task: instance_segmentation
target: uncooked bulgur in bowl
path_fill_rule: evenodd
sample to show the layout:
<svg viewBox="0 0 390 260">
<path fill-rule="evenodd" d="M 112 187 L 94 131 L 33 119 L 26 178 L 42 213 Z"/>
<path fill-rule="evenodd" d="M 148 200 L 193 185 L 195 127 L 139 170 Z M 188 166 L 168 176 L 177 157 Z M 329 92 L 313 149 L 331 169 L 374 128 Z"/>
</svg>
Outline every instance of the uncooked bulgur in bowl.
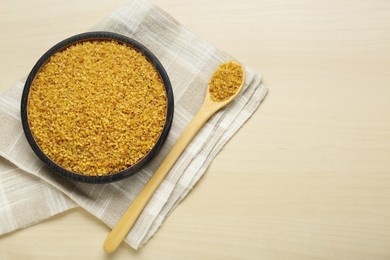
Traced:
<svg viewBox="0 0 390 260">
<path fill-rule="evenodd" d="M 173 94 L 170 80 L 163 66 L 151 51 L 133 39 L 118 34 L 107 32 L 90 32 L 73 36 L 60 42 L 44 54 L 35 65 L 27 78 L 22 95 L 21 114 L 23 129 L 29 144 L 37 156 L 53 170 L 53 174 L 59 174 L 77 181 L 92 183 L 105 183 L 119 180 L 133 175 L 149 163 L 159 151 L 168 135 L 173 120 Z"/>
</svg>

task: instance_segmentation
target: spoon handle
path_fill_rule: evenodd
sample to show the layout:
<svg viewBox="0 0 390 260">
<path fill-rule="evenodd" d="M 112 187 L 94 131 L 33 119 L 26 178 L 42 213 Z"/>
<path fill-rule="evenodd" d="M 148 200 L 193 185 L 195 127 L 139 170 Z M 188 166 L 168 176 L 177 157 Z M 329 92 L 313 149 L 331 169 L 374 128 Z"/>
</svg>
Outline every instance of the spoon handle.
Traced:
<svg viewBox="0 0 390 260">
<path fill-rule="evenodd" d="M 164 179 L 171 168 L 187 146 L 199 130 L 216 111 L 212 106 L 203 105 L 186 129 L 172 148 L 155 173 L 130 206 L 105 240 L 103 248 L 108 253 L 114 252 L 124 239 L 128 233 L 146 205 L 149 201 L 160 184 Z"/>
</svg>

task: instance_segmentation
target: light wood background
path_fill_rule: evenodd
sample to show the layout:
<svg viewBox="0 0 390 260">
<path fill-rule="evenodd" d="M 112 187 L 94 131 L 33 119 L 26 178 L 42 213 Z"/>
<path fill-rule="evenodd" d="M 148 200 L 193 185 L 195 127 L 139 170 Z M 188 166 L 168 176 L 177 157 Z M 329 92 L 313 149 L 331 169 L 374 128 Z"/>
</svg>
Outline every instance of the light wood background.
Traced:
<svg viewBox="0 0 390 260">
<path fill-rule="evenodd" d="M 263 1 L 253 0 L 198 0 L 192 1 L 158 0 L 154 2 L 170 13 L 186 26 L 201 36 L 262 73 L 270 92 L 258 111 L 221 152 L 193 191 L 166 221 L 154 237 L 138 253 L 125 244 L 113 255 L 105 255 L 102 249 L 103 242 L 109 231 L 105 225 L 81 209 L 76 209 L 34 226 L 0 237 L 0 259 L 127 259 L 133 257 L 140 259 L 382 259 L 390 259 L 390 1 L 298 0 Z M 121 4 L 124 0 L 52 0 L 25 1 L 0 0 L 0 88 L 4 89 L 29 72 L 36 60 L 50 47 L 64 38 L 84 31 Z"/>
</svg>

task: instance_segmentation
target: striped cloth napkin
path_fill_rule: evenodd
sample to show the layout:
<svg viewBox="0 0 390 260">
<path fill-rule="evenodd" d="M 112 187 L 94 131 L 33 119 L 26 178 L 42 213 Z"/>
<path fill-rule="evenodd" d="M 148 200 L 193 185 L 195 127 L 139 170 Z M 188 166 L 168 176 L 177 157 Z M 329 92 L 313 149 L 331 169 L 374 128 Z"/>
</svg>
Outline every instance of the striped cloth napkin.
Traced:
<svg viewBox="0 0 390 260">
<path fill-rule="evenodd" d="M 200 107 L 205 93 L 208 81 L 217 66 L 232 57 L 203 40 L 180 24 L 164 11 L 150 3 L 142 1 L 130 1 L 109 15 L 91 29 L 93 31 L 110 31 L 128 36 L 142 43 L 154 53 L 165 67 L 172 83 L 175 100 L 174 121 L 168 138 L 160 153 L 147 167 L 137 174 L 125 180 L 114 183 L 102 185 L 80 183 L 57 176 L 37 158 L 28 144 L 23 133 L 20 117 L 20 101 L 24 82 L 20 81 L 4 92 L 0 94 L 0 167 L 0 235 L 37 223 L 57 214 L 78 206 L 83 208 L 100 219 L 110 227 L 114 226 L 131 203 L 153 174 L 163 159 Z M 187 148 L 171 170 L 146 207 L 125 240 L 130 246 L 137 249 L 150 239 L 165 219 L 185 197 L 203 174 L 212 161 L 225 144 L 255 111 L 268 91 L 261 83 L 261 75 L 246 67 L 246 79 L 244 88 L 239 96 L 232 104 L 212 117 L 200 131 Z"/>
</svg>

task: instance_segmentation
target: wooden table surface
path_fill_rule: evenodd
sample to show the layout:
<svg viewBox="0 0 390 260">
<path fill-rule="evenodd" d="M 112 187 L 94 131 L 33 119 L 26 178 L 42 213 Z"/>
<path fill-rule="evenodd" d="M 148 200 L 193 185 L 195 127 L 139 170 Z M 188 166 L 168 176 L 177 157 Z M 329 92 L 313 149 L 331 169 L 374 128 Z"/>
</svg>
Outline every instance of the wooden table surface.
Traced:
<svg viewBox="0 0 390 260">
<path fill-rule="evenodd" d="M 171 14 L 187 27 L 264 75 L 264 82 L 271 90 L 261 107 L 217 157 L 193 191 L 165 222 L 155 236 L 138 252 L 123 244 L 114 255 L 104 255 L 102 244 L 109 230 L 105 225 L 81 209 L 75 209 L 28 228 L 0 237 L 0 259 L 126 259 L 132 257 L 146 259 L 390 259 L 390 2 L 386 0 L 327 1 L 295 0 L 265 1 L 250 0 L 236 1 L 231 0 L 197 1 L 159 0 L 154 2 Z M 123 0 L 52 1 L 46 0 L 26 1 L 0 0 L 0 88 L 4 89 L 29 72 L 35 62 L 46 50 L 57 42 L 71 35 L 83 32 L 121 4 Z"/>
</svg>

